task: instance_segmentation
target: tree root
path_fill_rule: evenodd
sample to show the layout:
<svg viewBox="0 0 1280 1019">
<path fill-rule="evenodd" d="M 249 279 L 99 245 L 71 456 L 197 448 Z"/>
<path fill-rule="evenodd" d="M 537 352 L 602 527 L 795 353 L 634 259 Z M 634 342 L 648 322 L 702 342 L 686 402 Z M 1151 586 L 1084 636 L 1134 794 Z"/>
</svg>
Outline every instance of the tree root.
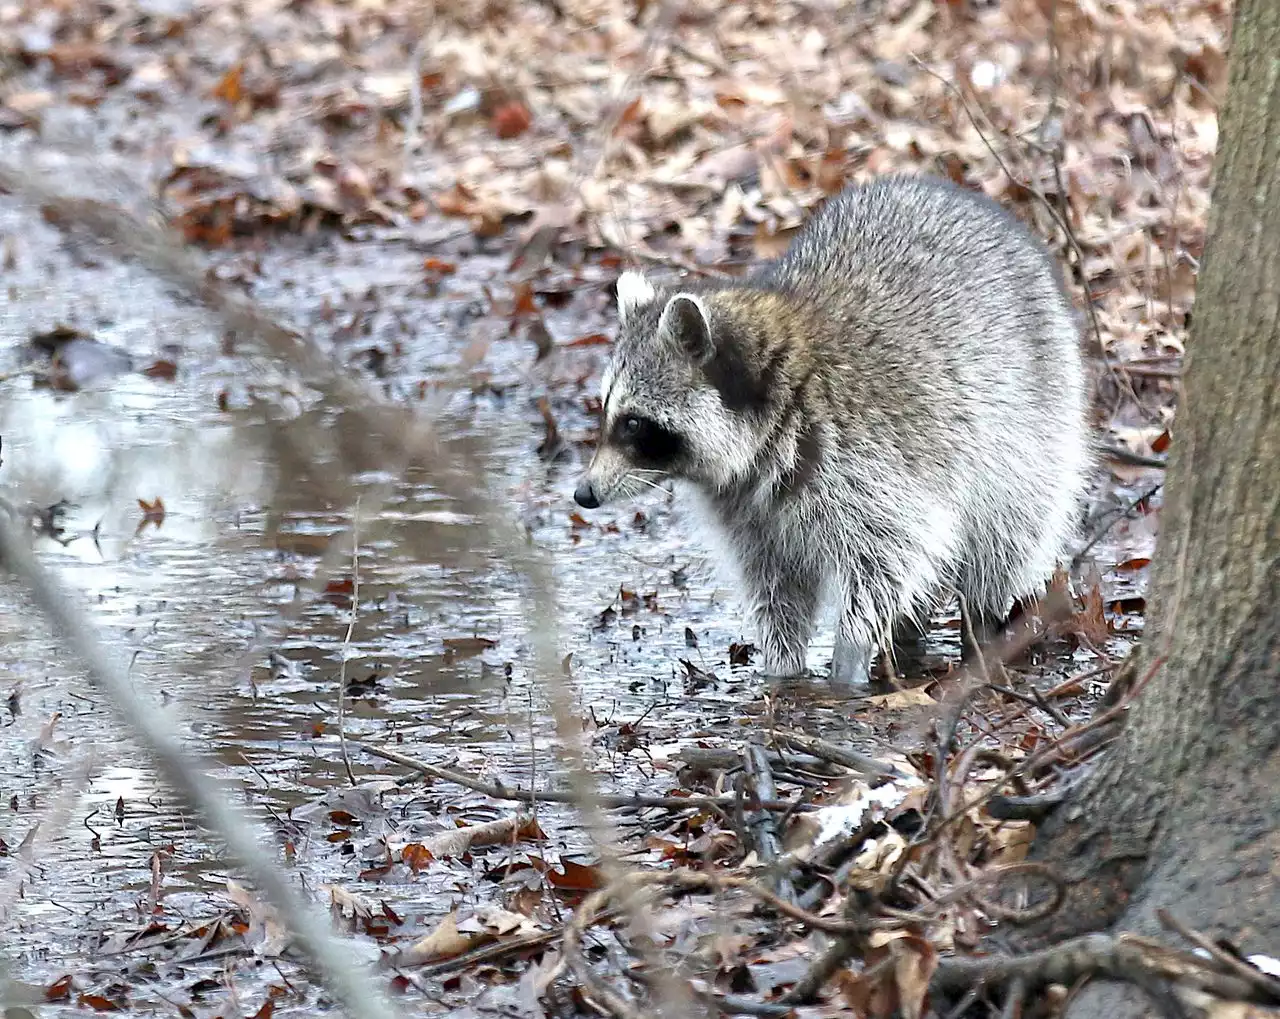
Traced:
<svg viewBox="0 0 1280 1019">
<path fill-rule="evenodd" d="M 1050 984 L 1069 985 L 1082 978 L 1105 978 L 1131 983 L 1146 989 L 1155 985 L 1187 986 L 1225 999 L 1266 1003 L 1274 999 L 1260 994 L 1260 984 L 1235 972 L 1225 972 L 1212 961 L 1137 935 L 1122 934 L 1087 934 L 1035 952 L 1018 955 L 995 955 L 976 957 L 954 957 L 941 959 L 931 981 L 931 991 L 944 994 L 962 993 L 979 981 L 989 986 L 1022 979 L 1028 990 Z"/>
<path fill-rule="evenodd" d="M 1162 922 L 1206 954 L 1207 958 L 1133 934 L 1089 934 L 1034 952 L 1016 955 L 953 956 L 939 959 L 929 981 L 929 993 L 937 998 L 971 1000 L 974 989 L 1007 987 L 1003 1014 L 1017 1016 L 1036 990 L 1051 984 L 1071 985 L 1081 980 L 1101 978 L 1130 983 L 1145 992 L 1166 1016 L 1184 1016 L 1178 993 L 1210 995 L 1225 1000 L 1267 1004 L 1280 1004 L 1280 982 L 1163 913 Z M 619 993 L 590 965 L 581 948 L 586 929 L 617 914 L 605 910 L 619 898 L 741 890 L 810 929 L 836 935 L 836 940 L 811 965 L 805 975 L 782 997 L 772 1002 L 755 1002 L 691 987 L 689 993 L 715 1011 L 784 1016 L 788 1007 L 812 1001 L 834 974 L 865 952 L 872 930 L 896 921 L 930 922 L 929 910 L 908 914 L 882 906 L 883 916 L 875 917 L 876 891 L 853 888 L 844 920 L 818 916 L 789 902 L 752 879 L 690 870 L 634 873 L 586 897 L 563 932 L 564 961 L 588 997 L 614 1019 L 649 1019 L 650 1013 Z M 947 894 L 934 908 L 973 893 L 973 887 L 1015 872 L 1051 876 L 1042 864 L 1020 864 L 987 874 Z M 1041 906 L 1022 914 L 1039 917 L 1059 905 L 1062 884 L 1054 878 L 1058 891 L 1048 911 Z M 882 973 L 889 978 L 890 960 L 884 960 L 862 974 Z"/>
</svg>

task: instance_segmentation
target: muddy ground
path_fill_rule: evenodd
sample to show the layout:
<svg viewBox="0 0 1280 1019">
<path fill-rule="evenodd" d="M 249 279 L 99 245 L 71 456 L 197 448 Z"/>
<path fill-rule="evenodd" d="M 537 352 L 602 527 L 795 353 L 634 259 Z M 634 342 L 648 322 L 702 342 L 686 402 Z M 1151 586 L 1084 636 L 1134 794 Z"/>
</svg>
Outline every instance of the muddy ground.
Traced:
<svg viewBox="0 0 1280 1019">
<path fill-rule="evenodd" d="M 569 495 L 592 442 L 596 387 L 614 320 L 609 288 L 623 263 L 734 272 L 777 249 L 808 209 L 841 182 L 901 167 L 944 172 L 1015 204 L 1091 286 L 1108 366 L 1099 365 L 1099 428 L 1108 445 L 1157 461 L 1163 448 L 1199 252 L 1224 15 L 1214 4 L 1169 5 L 1164 14 L 1060 4 L 1056 64 L 1036 5 L 858 5 L 743 5 L 739 11 L 558 5 L 204 4 L 9 5 L 0 9 L 0 155 L 30 179 L 130 209 L 201 252 L 222 287 L 244 293 L 381 398 L 432 416 L 443 445 L 415 470 L 341 454 L 362 447 L 361 423 L 133 258 L 127 244 L 98 244 L 51 204 L 0 196 L 0 494 L 32 520 L 42 560 L 78 593 L 148 699 L 163 708 L 244 809 L 274 832 L 278 858 L 414 1013 L 542 1015 L 587 1008 L 566 977 L 541 994 L 568 913 L 602 878 L 602 861 L 571 804 L 516 805 L 368 755 L 370 743 L 492 785 L 566 789 L 549 683 L 567 691 L 601 788 L 617 793 L 734 792 L 741 768 L 682 769 L 689 748 L 741 748 L 780 729 L 803 731 L 902 769 L 891 817 L 863 835 L 871 870 L 899 859 L 926 811 L 938 703 L 959 666 L 958 620 L 940 610 L 923 659 L 872 700 L 826 686 L 830 625 L 811 648 L 812 682 L 776 688 L 757 677 L 741 611 L 681 499 L 661 490 L 620 508 L 580 516 Z M 156 773 L 122 722 L 13 584 L 0 589 L 4 708 L 0 894 L 8 972 L 46 1015 L 89 1009 L 212 1015 L 313 1014 L 332 1002 L 224 852 Z M 1105 458 L 1071 583 L 1076 613 L 1009 670 L 970 704 L 956 743 L 1022 758 L 1086 717 L 1141 628 L 1145 571 L 1157 531 L 1160 470 Z M 755 917 L 725 927 L 702 902 L 662 916 L 660 944 L 703 963 L 711 985 L 766 1001 L 795 985 L 816 948 Z M 760 848 L 726 813 L 655 808 L 616 812 L 622 855 L 629 866 L 750 867 Z M 535 669 L 531 582 L 483 518 L 493 507 L 549 560 L 554 578 L 557 675 Z M 974 808 L 961 861 L 934 874 L 943 885 L 988 862 L 1016 860 L 1028 833 Z M 778 776 L 778 796 L 837 807 L 849 796 L 848 774 L 810 761 Z M 989 921 L 972 903 L 920 937 L 919 955 L 966 946 Z M 1012 183 L 946 82 L 961 81 L 1028 188 Z M 509 821 L 497 846 L 450 844 L 459 827 Z M 813 1014 L 843 1008 L 857 994 L 856 963 Z M 1056 232 L 1035 191 L 1064 208 L 1074 236 Z M 341 679 L 346 695 L 347 776 L 337 720 Z M 465 950 L 508 945 L 490 959 L 451 965 Z M 601 933 L 595 948 L 617 969 L 617 944 Z M 961 784 L 994 778 L 969 760 Z M 306 591 L 332 549 L 338 566 Z"/>
</svg>

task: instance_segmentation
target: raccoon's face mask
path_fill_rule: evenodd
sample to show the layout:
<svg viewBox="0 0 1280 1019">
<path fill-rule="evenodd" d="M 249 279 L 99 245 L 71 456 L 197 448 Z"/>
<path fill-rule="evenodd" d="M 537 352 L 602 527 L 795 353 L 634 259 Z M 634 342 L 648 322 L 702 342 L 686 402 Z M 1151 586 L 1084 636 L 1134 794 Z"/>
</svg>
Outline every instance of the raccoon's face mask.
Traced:
<svg viewBox="0 0 1280 1019">
<path fill-rule="evenodd" d="M 628 271 L 618 281 L 620 329 L 613 355 L 602 380 L 601 428 L 594 458 L 574 492 L 575 502 L 588 509 L 632 497 L 668 477 L 714 482 L 716 470 L 725 460 L 724 447 L 732 442 L 726 434 L 725 411 L 715 391 L 706 384 L 701 368 L 716 355 L 711 320 L 702 298 L 684 291 L 661 299 L 652 285 L 639 274 Z"/>
</svg>

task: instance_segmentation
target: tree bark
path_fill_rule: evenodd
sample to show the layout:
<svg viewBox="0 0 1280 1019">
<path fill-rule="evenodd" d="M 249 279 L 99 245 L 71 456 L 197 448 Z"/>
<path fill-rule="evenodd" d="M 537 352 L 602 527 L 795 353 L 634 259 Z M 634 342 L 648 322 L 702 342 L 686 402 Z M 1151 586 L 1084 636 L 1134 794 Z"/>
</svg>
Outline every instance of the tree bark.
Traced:
<svg viewBox="0 0 1280 1019">
<path fill-rule="evenodd" d="M 1235 10 L 1227 95 L 1222 112 L 1208 232 L 1171 451 L 1161 534 L 1152 583 L 1151 611 L 1138 672 L 1150 674 L 1117 747 L 1088 781 L 1041 827 L 1033 856 L 1056 867 L 1070 884 L 1065 907 L 1027 940 L 1033 944 L 1111 925 L 1140 933 L 1158 933 L 1155 910 L 1165 908 L 1197 930 L 1228 939 L 1246 951 L 1280 956 L 1280 4 L 1272 0 L 1240 0 Z M 1108 1017 L 1133 1015 L 1133 994 L 1100 984 L 1076 999 L 1070 1015 Z"/>
</svg>

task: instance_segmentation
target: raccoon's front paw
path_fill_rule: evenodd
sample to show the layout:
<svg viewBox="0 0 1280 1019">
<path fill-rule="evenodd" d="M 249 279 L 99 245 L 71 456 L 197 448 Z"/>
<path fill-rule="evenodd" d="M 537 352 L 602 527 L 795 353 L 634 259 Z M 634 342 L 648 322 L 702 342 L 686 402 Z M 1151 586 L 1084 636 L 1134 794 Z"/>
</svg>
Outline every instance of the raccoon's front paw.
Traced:
<svg viewBox="0 0 1280 1019">
<path fill-rule="evenodd" d="M 771 652 L 766 649 L 760 670 L 762 676 L 772 679 L 788 679 L 807 675 L 804 652 Z"/>
</svg>

